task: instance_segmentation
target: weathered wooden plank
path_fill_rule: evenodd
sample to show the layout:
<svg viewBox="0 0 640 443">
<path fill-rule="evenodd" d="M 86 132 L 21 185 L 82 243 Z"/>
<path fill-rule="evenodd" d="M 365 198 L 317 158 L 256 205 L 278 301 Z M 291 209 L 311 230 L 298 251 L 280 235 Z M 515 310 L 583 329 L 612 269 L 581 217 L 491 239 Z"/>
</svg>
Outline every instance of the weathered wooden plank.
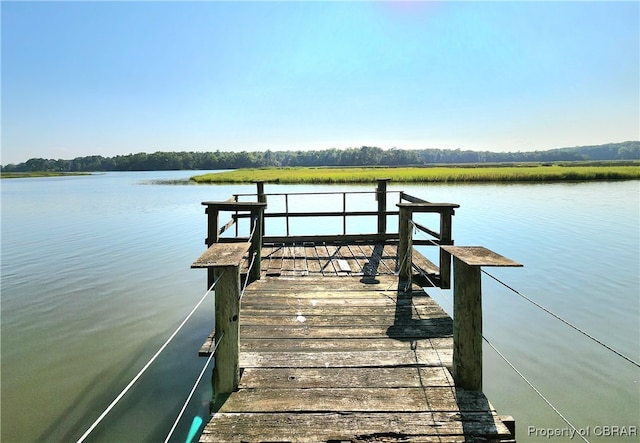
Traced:
<svg viewBox="0 0 640 443">
<path fill-rule="evenodd" d="M 496 253 L 484 247 L 478 246 L 441 246 L 444 250 L 451 254 L 470 266 L 504 267 L 522 267 L 523 265 Z"/>
<path fill-rule="evenodd" d="M 439 275 L 439 270 L 438 266 L 428 259 L 422 254 L 414 248 L 412 252 L 412 263 L 416 266 L 423 270 L 426 274 L 431 275 Z"/>
<path fill-rule="evenodd" d="M 285 310 L 289 308 L 314 306 L 336 309 L 334 312 L 342 312 L 336 310 L 342 307 L 379 307 L 387 309 L 393 309 L 397 305 L 404 306 L 408 305 L 421 306 L 431 306 L 437 304 L 432 299 L 425 294 L 417 294 L 410 298 L 395 299 L 393 296 L 384 293 L 377 295 L 370 292 L 364 292 L 359 295 L 363 296 L 335 297 L 318 297 L 317 295 L 309 297 L 297 297 L 293 296 L 289 297 L 280 293 L 276 293 L 264 292 L 260 293 L 252 292 L 247 292 L 243 300 L 243 308 L 252 309 L 257 309 L 273 311 Z"/>
<path fill-rule="evenodd" d="M 299 303 L 295 305 L 279 305 L 269 306 L 265 304 L 259 305 L 243 306 L 241 318 L 245 324 L 250 324 L 253 317 L 267 316 L 275 319 L 284 317 L 284 320 L 302 315 L 307 316 L 325 316 L 329 318 L 335 315 L 346 316 L 371 316 L 386 317 L 385 324 L 393 324 L 396 318 L 413 319 L 417 320 L 426 318 L 433 315 L 437 317 L 446 315 L 439 307 L 433 306 L 417 305 L 406 303 L 395 305 L 376 304 L 372 306 L 365 303 L 356 306 L 340 305 L 329 306 L 316 303 L 312 305 L 308 302 L 304 304 Z M 393 313 L 396 307 L 402 309 L 402 313 Z M 368 302 L 377 300 L 363 299 Z"/>
<path fill-rule="evenodd" d="M 393 325 L 410 326 L 422 328 L 434 327 L 435 328 L 441 328 L 443 324 L 452 323 L 450 318 L 445 312 L 439 313 L 435 312 L 427 318 L 409 318 L 402 316 L 397 316 L 394 312 L 390 312 L 384 315 L 367 315 L 363 314 L 355 315 L 317 315 L 310 313 L 306 313 L 301 311 L 290 315 L 251 315 L 243 314 L 241 317 L 241 324 L 245 326 L 286 326 L 288 325 L 297 326 L 302 324 L 311 327 L 342 326 L 374 326 L 385 325 L 389 327 Z"/>
<path fill-rule="evenodd" d="M 207 357 L 212 353 L 215 346 L 215 330 L 209 334 L 209 335 L 203 344 L 198 352 L 199 357 L 200 356 Z"/>
<path fill-rule="evenodd" d="M 250 441 L 273 442 L 316 442 L 321 441 L 344 442 L 392 442 L 432 442 L 447 443 L 465 441 L 514 441 L 506 428 L 494 414 L 482 412 L 466 412 L 462 414 L 456 412 L 388 413 L 344 413 L 312 413 L 290 414 L 258 413 L 237 414 L 233 413 L 217 413 L 205 428 L 201 437 L 201 442 L 233 442 Z"/>
<path fill-rule="evenodd" d="M 293 254 L 293 250 L 291 245 L 283 245 L 282 262 L 282 266 L 281 270 L 283 275 L 295 275 L 294 271 L 295 269 L 295 255 Z"/>
<path fill-rule="evenodd" d="M 247 241 L 240 243 L 216 243 L 210 246 L 191 266 L 193 268 L 205 268 L 231 266 L 238 266 L 249 249 L 250 245 Z"/>
<path fill-rule="evenodd" d="M 307 265 L 310 273 L 322 273 L 322 267 L 318 255 L 317 250 L 315 246 L 311 246 L 305 245 L 304 247 L 305 251 L 305 255 L 307 258 Z"/>
<path fill-rule="evenodd" d="M 281 274 L 283 255 L 283 246 L 281 245 L 272 247 L 271 253 L 269 255 L 269 264 L 267 269 L 266 267 L 266 276 L 278 276 Z"/>
<path fill-rule="evenodd" d="M 432 366 L 452 366 L 452 350 L 447 349 L 439 350 L 409 350 L 404 351 L 386 350 L 382 351 L 352 352 L 268 352 L 264 351 L 252 352 L 240 352 L 240 365 L 245 368 L 252 367 L 324 367 L 328 368 L 357 366 L 362 367 L 397 366 L 417 365 Z"/>
<path fill-rule="evenodd" d="M 349 258 L 348 262 L 352 268 L 352 273 L 363 274 L 364 272 L 364 267 L 369 261 L 362 254 L 356 253 L 360 251 L 358 251 L 350 245 L 346 245 L 349 254 Z"/>
<path fill-rule="evenodd" d="M 370 338 L 350 339 L 338 338 L 318 339 L 308 338 L 302 339 L 284 338 L 280 339 L 266 338 L 242 338 L 240 347 L 241 351 L 295 352 L 338 351 L 348 352 L 357 350 L 363 352 L 367 351 L 400 350 L 413 349 L 417 350 L 444 349 L 452 349 L 452 337 L 446 337 L 403 341 L 397 340 L 390 340 L 386 338 Z"/>
<path fill-rule="evenodd" d="M 272 284 L 264 283 L 260 280 L 252 283 L 248 288 L 250 293 L 261 294 L 283 295 L 283 290 L 293 298 L 299 297 L 312 298 L 338 296 L 347 298 L 352 297 L 392 297 L 396 298 L 398 291 L 404 289 L 398 286 L 397 280 L 387 285 L 376 276 L 376 280 L 382 284 L 367 284 L 366 279 L 358 279 L 358 285 L 343 283 L 344 278 L 327 278 L 322 281 L 318 281 L 310 276 L 297 279 L 300 280 L 305 280 L 306 284 L 302 284 L 291 277 L 287 279 L 283 278 L 279 281 Z M 413 294 L 402 292 L 402 298 L 410 296 L 424 297 L 426 293 L 417 286 L 414 286 Z"/>
<path fill-rule="evenodd" d="M 347 352 L 360 351 L 405 350 L 409 348 L 415 350 L 448 350 L 452 349 L 452 337 L 439 337 L 441 338 L 418 339 L 402 341 L 385 338 L 360 338 L 356 339 L 308 338 L 301 339 L 289 338 L 274 339 L 270 338 L 242 338 L 240 346 L 241 352 L 313 352 L 320 351 Z M 206 339 L 198 352 L 198 356 L 209 356 L 215 346 L 214 331 Z"/>
<path fill-rule="evenodd" d="M 339 292 L 352 291 L 398 291 L 398 279 L 390 276 L 381 275 L 376 277 L 376 283 L 374 284 L 364 279 L 340 279 L 310 276 L 302 278 L 281 278 L 269 277 L 253 282 L 250 287 L 254 291 L 258 292 L 262 291 L 277 292 L 284 290 L 290 290 L 297 291 L 296 297 L 300 293 L 310 293 L 335 291 Z M 422 291 L 419 286 L 415 285 L 413 291 L 418 292 Z"/>
<path fill-rule="evenodd" d="M 396 299 L 398 291 L 396 286 L 386 288 L 378 285 L 364 286 L 361 288 L 356 288 L 333 286 L 322 286 L 321 282 L 317 287 L 311 277 L 301 277 L 301 279 L 308 279 L 309 283 L 309 288 L 307 289 L 306 285 L 288 284 L 288 280 L 267 287 L 259 285 L 254 285 L 259 282 L 254 282 L 248 286 L 248 290 L 247 297 L 261 296 L 264 297 L 277 297 L 282 295 L 284 290 L 293 299 L 299 298 L 303 299 L 360 298 L 381 298 L 385 297 L 389 298 Z M 425 297 L 424 291 L 413 291 L 413 293 L 403 293 L 402 297 L 406 299 L 408 297 Z M 337 280 L 343 280 L 336 278 L 330 278 Z"/>
<path fill-rule="evenodd" d="M 450 411 L 473 412 L 494 412 L 483 394 L 476 391 L 464 391 L 449 387 L 409 388 L 394 388 L 386 389 L 378 388 L 320 388 L 298 389 L 247 389 L 239 390 L 229 397 L 219 411 L 223 413 L 238 412 L 248 413 L 265 411 L 294 413 L 299 412 L 376 412 L 383 411 L 406 412 L 446 412 Z"/>
<path fill-rule="evenodd" d="M 451 337 L 453 333 L 453 325 L 442 322 L 438 325 L 429 326 L 405 325 L 395 327 L 391 326 L 354 326 L 350 327 L 342 326 L 312 327 L 303 325 L 299 326 L 264 326 L 240 325 L 241 336 L 248 338 L 260 338 L 264 337 L 279 338 L 333 338 L 338 336 L 342 338 L 372 338 L 389 337 L 403 341 L 419 339 L 446 337 Z"/>
<path fill-rule="evenodd" d="M 371 388 L 380 387 L 385 388 L 416 387 L 450 387 L 454 385 L 453 380 L 448 370 L 442 367 L 393 367 L 355 368 L 351 367 L 335 368 L 289 368 L 246 368 L 243 372 L 239 387 L 243 389 L 260 389 L 264 388 L 277 389 L 338 388 Z"/>
<path fill-rule="evenodd" d="M 294 269 L 297 275 L 309 275 L 309 269 L 307 264 L 307 260 L 305 248 L 299 245 L 295 245 L 292 251 L 295 257 L 294 264 Z"/>
</svg>

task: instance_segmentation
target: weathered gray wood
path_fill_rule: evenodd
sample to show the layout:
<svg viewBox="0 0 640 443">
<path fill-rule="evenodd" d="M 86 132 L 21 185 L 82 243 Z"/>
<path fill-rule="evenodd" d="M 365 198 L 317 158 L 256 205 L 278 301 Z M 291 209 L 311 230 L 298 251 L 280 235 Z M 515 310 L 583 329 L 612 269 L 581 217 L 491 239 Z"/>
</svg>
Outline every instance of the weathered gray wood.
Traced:
<svg viewBox="0 0 640 443">
<path fill-rule="evenodd" d="M 305 338 L 301 339 L 291 338 L 266 338 L 246 337 L 242 336 L 240 347 L 241 353 L 245 351 L 252 352 L 295 352 L 340 351 L 349 352 L 360 351 L 405 350 L 409 349 L 416 350 L 448 350 L 442 355 L 451 355 L 453 341 L 452 336 L 446 337 L 437 337 L 425 339 L 416 339 L 403 341 L 397 340 L 389 340 L 389 336 L 374 338 L 342 338 L 338 339 L 330 338 Z M 199 351 L 200 356 L 209 356 L 215 345 L 214 335 L 215 331 L 212 331 L 203 344 Z"/>
<path fill-rule="evenodd" d="M 206 201 L 201 203 L 202 205 L 207 206 L 208 210 L 215 209 L 213 210 L 226 211 L 251 211 L 257 208 L 262 208 L 266 207 L 266 203 L 260 202 L 239 202 L 231 200 L 225 201 Z"/>
<path fill-rule="evenodd" d="M 386 214 L 387 198 L 387 184 L 390 179 L 385 178 L 377 179 L 377 184 L 376 197 L 378 204 L 378 221 L 377 219 L 378 227 L 378 233 L 382 234 L 386 233 L 387 218 Z"/>
<path fill-rule="evenodd" d="M 450 411 L 473 412 L 493 412 L 484 395 L 478 395 L 450 387 L 410 388 L 394 388 L 386 389 L 378 387 L 374 388 L 320 388 L 298 389 L 246 389 L 240 390 L 230 397 L 220 409 L 221 413 L 237 412 L 254 413 L 267 411 L 292 413 L 299 412 L 370 412 L 383 411 L 406 412 L 445 412 Z"/>
<path fill-rule="evenodd" d="M 452 351 L 448 349 L 436 350 L 410 350 L 394 351 L 386 350 L 382 351 L 324 352 L 288 352 L 245 351 L 240 354 L 241 367 L 272 367 L 276 368 L 295 367 L 317 368 L 321 367 L 330 368 L 355 366 L 360 367 L 403 366 L 411 365 L 434 366 L 443 366 L 450 367 L 452 363 Z"/>
<path fill-rule="evenodd" d="M 404 280 L 410 281 L 412 276 L 412 253 L 413 249 L 412 244 L 412 228 L 411 224 L 412 212 L 411 206 L 400 206 L 399 225 L 399 243 L 397 252 L 399 268 L 399 277 Z"/>
<path fill-rule="evenodd" d="M 384 313 L 376 312 L 369 315 L 364 314 L 350 315 L 343 315 L 339 312 L 334 315 L 317 315 L 312 312 L 304 312 L 304 310 L 299 310 L 288 315 L 254 315 L 242 314 L 242 326 L 297 326 L 302 325 L 310 327 L 339 326 L 364 326 L 391 325 L 414 326 L 418 327 L 422 326 L 429 327 L 433 326 L 435 319 L 447 321 L 450 320 L 447 314 L 434 310 L 430 313 L 427 311 L 428 318 L 398 316 L 393 311 Z"/>
<path fill-rule="evenodd" d="M 402 301 L 399 306 L 405 307 L 406 313 L 401 316 L 392 311 L 389 304 L 350 306 L 330 306 L 307 303 L 306 305 L 301 304 L 293 305 L 278 305 L 274 299 L 274 305 L 268 305 L 265 298 L 265 304 L 258 306 L 254 304 L 247 306 L 243 305 L 241 318 L 243 324 L 275 324 L 288 321 L 293 317 L 304 315 L 311 325 L 316 321 L 329 323 L 334 316 L 350 318 L 357 318 L 353 324 L 364 324 L 365 319 L 395 322 L 393 320 L 415 321 L 433 316 L 436 317 L 445 315 L 438 306 L 415 305 Z M 336 317 L 337 325 L 347 320 Z M 264 321 L 260 319 L 265 316 L 270 320 Z M 318 317 L 324 317 L 326 320 L 317 320 Z"/>
<path fill-rule="evenodd" d="M 467 389 L 481 391 L 482 387 L 482 320 L 481 283 L 480 266 L 469 266 L 454 255 L 454 350 L 453 375 L 457 386 Z"/>
<path fill-rule="evenodd" d="M 240 279 L 239 267 L 216 268 L 216 278 L 219 279 L 216 288 L 215 331 L 215 337 L 221 339 L 216 351 L 213 378 L 214 403 L 220 403 L 224 397 L 234 391 L 238 386 L 240 375 L 239 352 L 239 343 L 240 337 L 239 333 L 240 297 Z"/>
<path fill-rule="evenodd" d="M 456 208 L 460 208 L 460 204 L 448 203 L 406 203 L 402 202 L 395 205 L 401 208 L 405 207 L 407 208 L 411 208 L 412 212 L 435 212 L 440 213 L 452 211 Z"/>
<path fill-rule="evenodd" d="M 440 319 L 429 319 L 420 325 L 399 325 L 390 329 L 391 325 L 341 326 L 311 327 L 300 323 L 300 326 L 286 325 L 260 326 L 250 326 L 241 325 L 241 333 L 243 337 L 252 337 L 256 338 L 267 336 L 274 338 L 331 338 L 337 335 L 346 338 L 370 338 L 391 337 L 395 339 L 402 340 L 436 338 L 452 336 L 453 328 L 451 321 L 445 318 Z"/>
<path fill-rule="evenodd" d="M 207 227 L 207 232 L 208 234 L 205 240 L 206 245 L 210 246 L 218 241 L 220 233 L 219 228 L 219 211 L 215 208 L 206 207 L 205 211 L 208 220 Z"/>
<path fill-rule="evenodd" d="M 280 338 L 282 339 L 268 338 L 242 337 L 240 351 L 257 352 L 265 351 L 272 352 L 316 352 L 321 351 L 340 352 L 397 350 L 436 350 L 452 349 L 453 337 L 442 337 L 426 339 L 417 339 L 404 341 L 396 340 L 389 340 L 389 337 L 370 338 L 308 339 Z"/>
<path fill-rule="evenodd" d="M 440 286 L 443 289 L 449 289 L 451 286 L 451 257 L 449 251 L 441 246 L 439 250 Z M 441 212 L 440 217 L 440 245 L 448 245 L 453 243 L 452 234 L 452 217 L 454 214 L 453 208 L 449 211 Z"/>
<path fill-rule="evenodd" d="M 442 249 L 438 267 L 413 248 L 411 217 L 412 212 L 440 213 L 440 238 L 436 243 L 452 246 L 451 219 L 457 204 L 428 202 L 411 196 L 400 195 L 412 203 L 400 203 L 398 212 L 386 211 L 386 182 L 379 183 L 377 193 L 378 211 L 346 212 L 346 192 L 341 212 L 323 214 L 343 217 L 343 234 L 346 234 L 346 216 L 378 215 L 378 228 L 375 234 L 289 237 L 289 219 L 295 217 L 317 217 L 319 213 L 289 213 L 288 194 L 285 198 L 285 213 L 266 216 L 285 216 L 288 237 L 255 238 L 250 253 L 243 252 L 239 265 L 246 271 L 254 252 L 261 271 L 247 289 L 243 299 L 243 309 L 225 301 L 223 309 L 216 313 L 216 328 L 200 351 L 204 355 L 211 352 L 217 337 L 223 337 L 217 352 L 213 381 L 217 397 L 216 413 L 202 435 L 201 441 L 492 441 L 512 441 L 513 437 L 480 391 L 461 390 L 448 370 L 453 366 L 454 325 L 452 319 L 429 297 L 411 282 L 413 263 L 445 288 L 449 285 L 450 251 Z M 258 184 L 258 202 L 205 202 L 208 212 L 243 211 L 252 214 L 235 214 L 237 218 L 252 217 L 252 230 L 264 234 L 264 224 L 257 226 L 265 206 L 264 187 Z M 386 234 L 386 216 L 405 212 L 398 234 Z M 231 333 L 236 358 L 222 358 L 229 331 L 222 326 L 236 330 Z M 221 277 L 219 285 L 233 285 L 237 301 L 240 285 L 239 269 L 234 267 L 233 284 Z M 214 266 L 228 262 L 217 254 L 199 263 Z M 401 285 L 396 275 L 399 271 L 404 280 Z M 240 367 L 244 368 L 244 376 L 239 381 Z"/>
<path fill-rule="evenodd" d="M 482 246 L 442 246 L 442 248 L 466 264 L 470 266 L 501 267 L 522 267 L 523 265 L 496 253 Z"/>
<path fill-rule="evenodd" d="M 231 266 L 240 266 L 244 256 L 248 251 L 251 244 L 243 242 L 241 243 L 216 243 L 210 246 L 191 266 L 191 268 L 207 268 Z"/>
<path fill-rule="evenodd" d="M 404 192 L 400 192 L 400 197 L 401 201 L 405 200 L 412 203 L 430 203 L 427 201 L 422 199 L 408 194 Z"/>
<path fill-rule="evenodd" d="M 249 272 L 249 280 L 254 281 L 259 280 L 261 276 L 262 250 L 262 243 L 264 227 L 264 208 L 267 204 L 262 202 L 262 206 L 259 206 L 253 209 L 251 213 L 251 230 L 253 234 L 252 238 L 250 239 L 249 262 L 253 264 Z"/>
<path fill-rule="evenodd" d="M 240 384 L 240 389 L 297 389 L 320 388 L 393 388 L 453 387 L 454 383 L 449 371 L 442 367 L 369 367 L 313 368 L 288 368 L 246 368 L 243 373 Z"/>
<path fill-rule="evenodd" d="M 372 242 L 397 241 L 399 235 L 392 233 L 386 234 L 363 234 L 331 235 L 306 235 L 284 236 L 271 236 L 267 235 L 262 240 L 267 243 L 314 243 L 320 245 L 324 243 L 343 243 Z"/>
<path fill-rule="evenodd" d="M 394 412 L 379 413 L 357 412 L 284 414 L 266 413 L 217 413 L 205 428 L 201 437 L 201 442 L 233 442 L 250 441 L 273 442 L 316 442 L 321 441 L 344 442 L 429 442 L 448 443 L 466 441 L 501 441 L 505 443 L 515 441 L 507 429 L 494 414 L 485 412 L 447 412 L 402 413 Z M 240 436 L 237 432 L 238 428 L 244 431 Z"/>
<path fill-rule="evenodd" d="M 435 276 L 439 275 L 440 271 L 437 265 L 432 262 L 414 248 L 412 252 L 412 259 L 413 265 L 419 268 L 423 271 L 428 275 Z"/>
<path fill-rule="evenodd" d="M 441 246 L 447 252 L 454 256 L 454 350 L 453 375 L 457 385 L 466 389 L 482 391 L 482 318 L 481 271 L 481 266 L 497 266 L 518 267 L 522 265 L 493 252 L 483 247 L 467 247 Z"/>
</svg>

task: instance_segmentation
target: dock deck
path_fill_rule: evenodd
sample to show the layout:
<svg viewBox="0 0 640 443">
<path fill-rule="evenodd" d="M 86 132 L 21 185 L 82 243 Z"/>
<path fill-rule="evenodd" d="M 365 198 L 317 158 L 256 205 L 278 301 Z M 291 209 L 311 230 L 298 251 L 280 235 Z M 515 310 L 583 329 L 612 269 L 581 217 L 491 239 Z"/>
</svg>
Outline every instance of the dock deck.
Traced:
<svg viewBox="0 0 640 443">
<path fill-rule="evenodd" d="M 415 283 L 409 288 L 399 288 L 397 246 L 388 244 L 300 245 L 265 245 L 262 249 L 262 278 L 249 284 L 242 298 L 240 313 L 240 357 L 241 377 L 238 387 L 218 407 L 200 437 L 201 442 L 251 442 L 256 441 L 327 442 L 402 442 L 514 441 L 514 435 L 481 392 L 457 388 L 450 372 L 453 350 L 453 321 L 445 311 Z M 213 333 L 200 351 L 202 356 L 211 353 L 214 341 Z M 414 259 L 425 268 L 436 266 L 414 252 Z"/>
</svg>

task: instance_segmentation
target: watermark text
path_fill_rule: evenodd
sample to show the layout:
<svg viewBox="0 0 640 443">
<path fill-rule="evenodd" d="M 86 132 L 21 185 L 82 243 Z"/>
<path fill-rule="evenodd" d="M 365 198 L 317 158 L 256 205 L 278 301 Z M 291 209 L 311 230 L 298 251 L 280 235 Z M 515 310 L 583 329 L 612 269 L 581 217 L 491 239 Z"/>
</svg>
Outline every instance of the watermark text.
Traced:
<svg viewBox="0 0 640 443">
<path fill-rule="evenodd" d="M 531 426 L 527 426 L 527 435 L 549 439 L 560 438 L 565 439 L 570 439 L 593 436 L 598 437 L 609 437 L 613 438 L 620 437 L 636 437 L 639 435 L 638 430 L 638 426 L 596 425 L 598 426 L 589 426 L 582 428 L 561 427 L 557 428 L 542 428 Z"/>
</svg>

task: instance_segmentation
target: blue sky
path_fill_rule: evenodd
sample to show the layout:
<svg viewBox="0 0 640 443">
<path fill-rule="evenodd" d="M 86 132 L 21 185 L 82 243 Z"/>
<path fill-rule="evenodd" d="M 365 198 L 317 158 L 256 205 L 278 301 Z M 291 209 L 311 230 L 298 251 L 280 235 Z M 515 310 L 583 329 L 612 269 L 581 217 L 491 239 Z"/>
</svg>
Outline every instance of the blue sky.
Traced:
<svg viewBox="0 0 640 443">
<path fill-rule="evenodd" d="M 640 2 L 81 2 L 1 2 L 2 164 L 17 163 L 33 157 L 58 158 L 172 150 L 287 150 L 377 146 L 385 148 L 441 148 L 504 151 L 544 149 L 640 139 Z"/>
</svg>

